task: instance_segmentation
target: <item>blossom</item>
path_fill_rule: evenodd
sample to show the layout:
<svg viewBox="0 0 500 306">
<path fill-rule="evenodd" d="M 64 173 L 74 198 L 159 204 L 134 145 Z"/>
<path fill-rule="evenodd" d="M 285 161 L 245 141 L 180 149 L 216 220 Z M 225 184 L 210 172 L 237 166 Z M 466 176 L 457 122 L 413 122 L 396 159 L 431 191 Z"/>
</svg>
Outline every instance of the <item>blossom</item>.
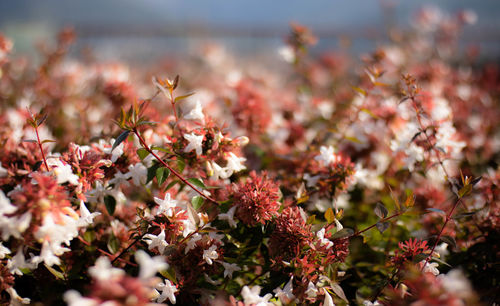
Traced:
<svg viewBox="0 0 500 306">
<path fill-rule="evenodd" d="M 62 184 L 68 182 L 73 185 L 78 185 L 79 183 L 79 177 L 73 173 L 72 167 L 68 164 L 63 163 L 59 158 L 49 158 L 51 159 L 47 159 L 47 162 L 50 167 L 57 178 L 57 182 L 58 184 Z"/>
<path fill-rule="evenodd" d="M 237 264 L 233 263 L 231 263 L 221 262 L 224 268 L 224 277 L 227 277 L 232 278 L 233 273 L 236 271 L 240 271 L 241 269 Z"/>
<path fill-rule="evenodd" d="M 185 119 L 194 120 L 200 120 L 203 124 L 204 120 L 204 115 L 203 113 L 201 104 L 199 100 L 197 100 L 196 103 L 195 107 L 192 109 L 190 111 L 187 115 L 184 116 Z"/>
<path fill-rule="evenodd" d="M 326 289 L 323 289 L 323 290 L 325 294 L 323 306 L 335 306 L 335 305 L 332 298 Z"/>
<path fill-rule="evenodd" d="M 321 145 L 320 150 L 320 155 L 316 156 L 315 160 L 319 161 L 323 161 L 325 165 L 329 165 L 333 163 L 337 162 L 339 157 L 335 155 L 334 147 L 330 146 L 326 147 Z"/>
<path fill-rule="evenodd" d="M 165 239 L 165 231 L 162 229 L 161 233 L 158 235 L 148 234 L 144 235 L 144 239 L 148 245 L 148 249 L 151 250 L 157 247 L 160 254 L 162 254 L 168 245 L 167 241 Z"/>
<path fill-rule="evenodd" d="M 163 270 L 168 268 L 168 264 L 165 262 L 165 258 L 162 256 L 156 256 L 152 258 L 143 250 L 140 250 L 135 253 L 135 258 L 138 263 L 140 267 L 139 278 L 144 279 L 148 279 L 155 275 L 158 271 Z"/>
<path fill-rule="evenodd" d="M 328 247 L 326 247 L 327 249 L 332 247 L 333 246 L 333 242 L 328 239 L 326 239 L 324 238 L 325 232 L 325 228 L 322 228 L 321 230 L 316 233 L 316 235 L 320 241 L 321 245 L 325 245 Z"/>
<path fill-rule="evenodd" d="M 147 168 L 141 163 L 136 163 L 135 165 L 131 165 L 128 167 L 129 171 L 127 175 L 128 175 L 133 178 L 133 183 L 137 186 L 139 186 L 146 183 L 147 175 Z"/>
<path fill-rule="evenodd" d="M 308 286 L 305 292 L 305 293 L 308 297 L 313 298 L 317 296 L 317 294 L 318 290 L 314 284 L 315 283 L 310 282 L 309 281 Z"/>
<path fill-rule="evenodd" d="M 274 304 L 267 302 L 272 298 L 272 294 L 269 293 L 262 297 L 259 295 L 261 290 L 261 286 L 254 286 L 251 288 L 247 287 L 249 286 L 244 286 L 241 292 L 241 294 L 244 300 L 245 305 L 249 305 L 254 304 L 258 306 L 270 305 Z"/>
<path fill-rule="evenodd" d="M 0 161 L 0 178 L 6 177 L 8 176 L 8 172 L 6 168 L 2 167 L 2 163 Z"/>
<path fill-rule="evenodd" d="M 166 279 L 162 282 L 158 283 L 155 287 L 157 290 L 161 291 L 161 295 L 156 298 L 156 302 L 161 303 L 163 303 L 168 297 L 169 301 L 173 304 L 176 304 L 176 299 L 175 294 L 178 290 L 174 284 L 167 279 Z"/>
<path fill-rule="evenodd" d="M 227 212 L 228 213 L 221 213 L 218 215 L 218 219 L 221 220 L 226 220 L 229 224 L 231 227 L 236 228 L 237 226 L 236 222 L 234 219 L 234 215 L 237 207 L 236 206 L 232 206 Z"/>
<path fill-rule="evenodd" d="M 164 213 L 166 213 L 168 217 L 172 217 L 173 215 L 173 210 L 177 205 L 178 201 L 171 198 L 171 194 L 169 193 L 165 193 L 165 195 L 164 199 L 159 199 L 161 198 L 154 197 L 154 201 L 159 205 L 157 212 L 157 215 Z"/>
<path fill-rule="evenodd" d="M 283 289 L 279 287 L 273 290 L 274 294 L 275 292 L 275 297 L 279 298 L 283 304 L 286 304 L 291 302 L 295 297 L 293 293 L 293 275 Z"/>
<path fill-rule="evenodd" d="M 5 257 L 6 254 L 10 254 L 11 252 L 7 247 L 3 246 L 2 242 L 0 242 L 0 259 L 6 258 Z"/>
<path fill-rule="evenodd" d="M 103 153 L 107 154 L 111 154 L 111 160 L 114 164 L 118 159 L 119 157 L 123 155 L 124 151 L 124 144 L 123 142 L 121 143 L 112 150 L 112 146 L 113 146 L 116 140 L 115 139 L 111 139 L 110 143 L 111 145 L 111 147 L 105 148 L 103 149 Z"/>
<path fill-rule="evenodd" d="M 194 150 L 195 150 L 197 156 L 201 155 L 202 153 L 202 144 L 204 136 L 202 135 L 197 135 L 193 133 L 189 134 L 184 134 L 183 137 L 188 141 L 188 145 L 184 148 L 184 152 L 190 152 Z"/>
<path fill-rule="evenodd" d="M 253 226 L 259 223 L 263 224 L 277 214 L 280 204 L 278 201 L 279 197 L 279 188 L 275 183 L 267 178 L 267 173 L 263 172 L 260 176 L 257 176 L 256 172 L 252 171 L 246 182 L 241 184 L 232 186 L 232 194 L 237 207 L 236 214 L 239 219 L 249 226 Z"/>
<path fill-rule="evenodd" d="M 15 256 L 8 260 L 7 264 L 7 268 L 8 268 L 10 273 L 19 275 L 23 275 L 22 271 L 19 269 L 31 269 L 37 266 L 27 261 L 26 260 L 21 247 L 17 252 Z"/>
<path fill-rule="evenodd" d="M 427 262 L 425 265 L 423 272 L 429 272 L 436 276 L 440 274 L 439 270 L 436 268 L 440 265 L 437 263 L 431 263 Z M 424 261 L 421 261 L 420 263 L 422 266 L 425 262 L 425 259 Z"/>
<path fill-rule="evenodd" d="M 214 260 L 218 258 L 218 254 L 216 250 L 217 248 L 217 246 L 216 245 L 212 245 L 208 250 L 204 250 L 203 255 L 203 259 L 210 265 L 212 265 L 213 261 Z"/>
<path fill-rule="evenodd" d="M 97 216 L 101 215 L 101 213 L 99 212 L 90 213 L 90 212 L 85 205 L 85 204 L 81 199 L 80 202 L 80 218 L 78 221 L 78 225 L 81 226 L 87 226 L 93 223 L 93 219 Z"/>
<path fill-rule="evenodd" d="M 246 169 L 246 168 L 243 164 L 244 161 L 246 161 L 246 158 L 236 156 L 233 152 L 229 152 L 229 156 L 227 158 L 227 164 L 226 169 L 227 173 L 227 177 L 230 177 L 232 174 L 240 171 Z"/>
<path fill-rule="evenodd" d="M 94 266 L 89 268 L 89 274 L 95 279 L 102 281 L 108 281 L 114 278 L 119 277 L 125 275 L 125 271 L 121 269 L 113 267 L 107 257 L 99 257 L 96 261 Z"/>
</svg>

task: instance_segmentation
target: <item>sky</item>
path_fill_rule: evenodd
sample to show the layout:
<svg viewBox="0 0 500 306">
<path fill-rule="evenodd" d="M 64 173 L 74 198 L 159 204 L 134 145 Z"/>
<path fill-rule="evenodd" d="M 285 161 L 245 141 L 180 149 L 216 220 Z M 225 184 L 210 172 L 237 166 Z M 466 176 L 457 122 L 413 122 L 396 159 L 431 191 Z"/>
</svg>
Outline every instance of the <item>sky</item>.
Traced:
<svg viewBox="0 0 500 306">
<path fill-rule="evenodd" d="M 496 33 L 487 37 L 488 40 L 499 41 L 497 32 L 500 27 L 500 2 L 491 0 L 480 1 L 464 0 L 417 1 L 401 0 L 235 0 L 15 0 L 11 1 L 3 0 L 0 4 L 0 30 L 14 39 L 17 49 L 21 51 L 31 48 L 35 40 L 43 40 L 53 36 L 54 32 L 66 25 L 73 26 L 85 36 L 108 35 L 134 33 L 137 37 L 152 33 L 172 34 L 189 37 L 195 32 L 206 37 L 215 36 L 225 31 L 235 31 L 239 35 L 271 35 L 282 36 L 286 34 L 292 21 L 306 25 L 318 33 L 341 32 L 348 34 L 365 36 L 370 32 L 383 32 L 389 16 L 393 22 L 408 27 L 412 16 L 423 5 L 431 5 L 443 8 L 445 11 L 452 12 L 468 8 L 474 10 L 479 18 L 471 33 Z M 390 15 L 382 8 L 393 7 Z"/>
</svg>

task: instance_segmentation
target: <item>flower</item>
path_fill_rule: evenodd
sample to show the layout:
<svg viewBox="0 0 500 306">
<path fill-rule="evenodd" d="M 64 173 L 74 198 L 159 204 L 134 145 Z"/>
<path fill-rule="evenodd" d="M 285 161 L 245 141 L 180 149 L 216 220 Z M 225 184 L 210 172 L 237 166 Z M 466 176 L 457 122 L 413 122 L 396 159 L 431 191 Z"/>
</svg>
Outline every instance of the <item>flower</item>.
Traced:
<svg viewBox="0 0 500 306">
<path fill-rule="evenodd" d="M 195 150 L 197 156 L 201 155 L 202 153 L 202 144 L 204 136 L 202 135 L 197 135 L 193 133 L 189 134 L 184 134 L 183 137 L 189 142 L 187 146 L 184 148 L 184 152 L 190 152 L 194 150 Z"/>
<path fill-rule="evenodd" d="M 335 154 L 334 148 L 331 146 L 326 147 L 321 145 L 320 150 L 320 155 L 316 156 L 315 160 L 319 161 L 323 161 L 325 165 L 329 165 L 333 163 L 337 162 L 339 157 Z"/>
<path fill-rule="evenodd" d="M 325 294 L 323 306 L 335 306 L 335 305 L 332 298 L 326 289 L 323 288 L 323 290 Z"/>
<path fill-rule="evenodd" d="M 196 103 L 195 107 L 192 109 L 190 111 L 187 115 L 184 116 L 185 119 L 194 120 L 200 120 L 203 124 L 204 122 L 204 115 L 202 111 L 202 107 L 201 104 L 199 100 L 197 100 Z"/>
<path fill-rule="evenodd" d="M 251 288 L 247 287 L 249 286 L 244 286 L 241 292 L 241 294 L 244 300 L 245 305 L 250 305 L 254 304 L 257 306 L 272 305 L 274 304 L 267 302 L 272 298 L 272 294 L 268 293 L 263 297 L 260 296 L 261 287 L 259 286 L 254 286 Z"/>
<path fill-rule="evenodd" d="M 128 175 L 132 177 L 133 183 L 137 186 L 139 186 L 146 183 L 147 175 L 147 168 L 141 163 L 136 163 L 135 165 L 131 165 L 128 167 L 129 171 L 126 175 Z"/>
<path fill-rule="evenodd" d="M 291 302 L 295 297 L 293 293 L 293 275 L 288 282 L 284 287 L 283 290 L 279 287 L 273 290 L 274 294 L 275 292 L 275 297 L 279 298 L 283 304 L 287 304 Z"/>
<path fill-rule="evenodd" d="M 237 226 L 236 222 L 234 219 L 234 214 L 236 210 L 237 207 L 236 206 L 232 206 L 227 212 L 228 213 L 221 213 L 218 215 L 218 219 L 223 220 L 227 220 L 227 221 L 231 227 L 236 228 Z"/>
<path fill-rule="evenodd" d="M 81 226 L 87 226 L 93 223 L 93 219 L 97 216 L 101 215 L 101 213 L 99 212 L 90 213 L 90 212 L 85 205 L 86 204 L 82 201 L 84 200 L 80 200 L 80 218 L 78 221 L 78 225 Z"/>
<path fill-rule="evenodd" d="M 140 267 L 139 278 L 144 279 L 148 279 L 155 275 L 158 271 L 163 270 L 168 268 L 168 264 L 165 262 L 165 258 L 162 256 L 156 256 L 152 258 L 143 250 L 140 250 L 135 253 L 135 258 L 138 263 Z"/>
<path fill-rule="evenodd" d="M 317 296 L 317 294 L 318 290 L 314 284 L 315 283 L 309 282 L 308 284 L 307 291 L 306 289 L 305 293 L 308 297 L 313 298 Z"/>
<path fill-rule="evenodd" d="M 246 158 L 236 156 L 233 152 L 229 152 L 229 156 L 227 158 L 227 164 L 226 169 L 227 173 L 227 177 L 229 177 L 234 173 L 246 169 L 246 168 L 243 164 L 246 160 Z"/>
<path fill-rule="evenodd" d="M 218 258 L 218 254 L 216 250 L 217 248 L 217 246 L 216 245 L 212 245 L 208 250 L 204 250 L 203 255 L 203 259 L 210 265 L 212 265 L 213 261 L 214 260 Z"/>
<path fill-rule="evenodd" d="M 157 247 L 160 254 L 162 254 L 168 245 L 167 241 L 165 239 L 165 231 L 162 229 L 161 233 L 158 235 L 148 234 L 144 235 L 144 239 L 148 245 L 148 249 L 151 250 Z"/>
<path fill-rule="evenodd" d="M 176 299 L 175 294 L 178 290 L 175 285 L 171 282 L 165 278 L 164 282 L 162 282 L 158 283 L 155 287 L 157 290 L 161 291 L 161 295 L 156 298 L 156 302 L 161 303 L 163 303 L 168 297 L 169 301 L 173 304 L 176 304 Z"/>
<path fill-rule="evenodd" d="M 430 263 L 428 261 L 425 265 L 423 272 L 429 272 L 436 276 L 440 274 L 439 270 L 436 268 L 440 265 L 437 263 Z M 420 265 L 423 265 L 425 262 L 425 260 L 424 260 L 420 262 Z"/>
<path fill-rule="evenodd" d="M 227 277 L 232 278 L 233 273 L 236 271 L 240 271 L 241 269 L 237 264 L 233 263 L 231 263 L 221 262 L 224 268 L 224 277 Z"/>
<path fill-rule="evenodd" d="M 157 211 L 157 215 L 164 213 L 166 213 L 168 217 L 172 217 L 173 215 L 173 210 L 177 205 L 178 201 L 176 200 L 171 199 L 171 194 L 169 193 L 165 193 L 165 196 L 163 200 L 159 198 L 155 197 L 154 198 L 155 204 L 156 202 L 159 206 Z"/>
<path fill-rule="evenodd" d="M 252 171 L 246 183 L 241 183 L 238 185 L 232 185 L 232 193 L 234 201 L 237 206 L 236 216 L 247 225 L 253 226 L 259 223 L 263 224 L 277 214 L 280 204 L 278 201 L 279 197 L 279 188 L 275 183 L 267 178 L 267 172 L 262 172 L 261 176 L 257 176 L 256 172 Z"/>
<path fill-rule="evenodd" d="M 2 167 L 2 163 L 0 161 L 0 178 L 6 177 L 8 176 L 8 172 L 6 168 Z"/>
<path fill-rule="evenodd" d="M 113 267 L 107 257 L 99 257 L 96 261 L 94 266 L 89 268 L 89 274 L 95 279 L 102 281 L 108 281 L 114 278 L 119 277 L 125 275 L 125 271 L 121 269 Z"/>
</svg>

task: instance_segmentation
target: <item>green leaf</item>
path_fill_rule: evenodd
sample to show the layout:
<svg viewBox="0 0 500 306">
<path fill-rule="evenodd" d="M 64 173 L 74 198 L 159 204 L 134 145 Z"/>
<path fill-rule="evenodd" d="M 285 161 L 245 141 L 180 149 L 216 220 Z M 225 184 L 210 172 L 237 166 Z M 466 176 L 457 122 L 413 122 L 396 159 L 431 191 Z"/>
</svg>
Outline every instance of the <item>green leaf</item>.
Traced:
<svg viewBox="0 0 500 306">
<path fill-rule="evenodd" d="M 84 240 L 90 243 L 94 240 L 95 240 L 96 236 L 95 231 L 91 230 L 87 230 L 84 234 L 83 236 Z"/>
<path fill-rule="evenodd" d="M 455 240 L 453 237 L 446 235 L 444 235 L 440 237 L 440 240 L 444 242 L 450 246 L 454 249 L 458 248 Z"/>
<path fill-rule="evenodd" d="M 352 89 L 356 91 L 362 95 L 362 96 L 366 96 L 367 94 L 365 90 L 361 88 L 353 86 L 352 85 Z"/>
<path fill-rule="evenodd" d="M 153 179 L 156 175 L 156 173 L 157 169 L 161 166 L 157 163 L 154 163 L 149 169 L 148 167 L 147 175 L 147 179 L 146 184 L 153 180 Z"/>
<path fill-rule="evenodd" d="M 335 220 L 335 215 L 331 207 L 329 207 L 325 213 L 324 216 L 326 220 L 329 224 L 334 222 Z"/>
<path fill-rule="evenodd" d="M 170 170 L 167 168 L 161 167 L 156 170 L 156 176 L 158 183 L 158 185 L 162 185 L 166 179 L 167 179 L 170 174 Z"/>
<path fill-rule="evenodd" d="M 113 254 L 117 253 L 119 251 L 120 247 L 120 243 L 118 239 L 115 235 L 112 234 L 108 241 L 107 246 L 108 250 Z"/>
<path fill-rule="evenodd" d="M 107 210 L 110 215 L 113 215 L 116 207 L 116 201 L 114 197 L 110 195 L 106 195 L 104 198 L 104 203 Z"/>
<path fill-rule="evenodd" d="M 60 272 L 51 267 L 46 264 L 43 265 L 47 268 L 47 270 L 57 278 L 62 280 L 66 279 L 65 278 L 62 272 Z"/>
<path fill-rule="evenodd" d="M 186 165 L 183 159 L 179 158 L 177 161 L 177 164 L 179 173 L 182 173 L 185 168 Z"/>
<path fill-rule="evenodd" d="M 348 228 L 343 228 L 343 229 L 335 233 L 330 239 L 338 239 L 348 237 L 353 235 L 354 233 L 354 231 L 352 229 Z"/>
<path fill-rule="evenodd" d="M 459 219 L 460 219 L 472 216 L 476 214 L 478 212 L 463 212 L 465 213 L 461 213 L 457 214 L 451 218 L 458 220 Z"/>
<path fill-rule="evenodd" d="M 125 130 L 118 136 L 113 144 L 111 152 L 125 140 L 126 140 L 129 134 L 130 134 L 130 130 Z"/>
<path fill-rule="evenodd" d="M 186 180 L 195 186 L 202 189 L 206 189 L 206 186 L 205 185 L 200 179 L 196 178 L 188 178 L 190 179 Z"/>
<path fill-rule="evenodd" d="M 415 263 L 419 262 L 423 260 L 426 260 L 429 255 L 427 254 L 420 253 L 420 254 L 415 255 L 412 260 Z"/>
<path fill-rule="evenodd" d="M 151 149 L 157 151 L 159 151 L 167 153 L 171 153 L 171 151 L 165 148 L 156 146 L 152 146 Z"/>
<path fill-rule="evenodd" d="M 167 188 L 166 186 L 165 191 L 170 189 L 171 188 L 176 184 L 180 182 L 177 180 L 175 180 L 173 181 L 167 185 Z"/>
<path fill-rule="evenodd" d="M 53 140 L 45 139 L 47 140 L 44 140 L 41 142 L 42 144 L 47 143 L 54 143 L 57 141 Z"/>
<path fill-rule="evenodd" d="M 147 150 L 143 148 L 139 148 L 138 150 L 137 148 L 137 153 L 140 159 L 143 160 L 150 154 Z"/>
<path fill-rule="evenodd" d="M 388 213 L 388 211 L 387 209 L 382 203 L 378 202 L 375 207 L 374 212 L 378 217 L 382 219 L 386 217 Z"/>
<path fill-rule="evenodd" d="M 174 104 L 175 103 L 179 101 L 187 98 L 193 95 L 195 93 L 190 93 L 188 94 L 176 97 L 174 100 Z"/>
<path fill-rule="evenodd" d="M 192 204 L 194 209 L 197 210 L 202 206 L 204 201 L 203 197 L 200 196 L 196 196 L 191 199 L 191 204 Z"/>
<path fill-rule="evenodd" d="M 458 196 L 461 198 L 469 194 L 472 190 L 472 186 L 471 184 L 467 184 L 458 191 Z"/>
</svg>

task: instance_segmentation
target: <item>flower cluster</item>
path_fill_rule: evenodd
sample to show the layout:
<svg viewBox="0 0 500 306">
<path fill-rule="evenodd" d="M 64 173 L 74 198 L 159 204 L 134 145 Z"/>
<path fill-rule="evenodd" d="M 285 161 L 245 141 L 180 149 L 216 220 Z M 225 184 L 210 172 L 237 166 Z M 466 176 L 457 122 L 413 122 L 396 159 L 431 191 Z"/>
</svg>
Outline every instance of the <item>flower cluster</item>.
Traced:
<svg viewBox="0 0 500 306">
<path fill-rule="evenodd" d="M 499 253 L 500 223 L 500 140 L 500 71 L 497 64 L 486 64 L 472 53 L 459 57 L 458 32 L 476 18 L 468 11 L 450 15 L 427 8 L 417 14 L 411 30 L 401 31 L 371 53 L 362 55 L 360 60 L 342 51 L 308 52 L 318 40 L 307 27 L 294 24 L 279 54 L 285 61 L 270 68 L 253 59 L 247 67 L 220 46 L 211 44 L 192 57 L 179 61 L 169 58 L 168 65 L 136 66 L 118 62 L 82 61 L 65 57 L 75 36 L 71 30 L 63 30 L 54 45 L 47 45 L 36 67 L 12 52 L 14 43 L 0 33 L 0 284 L 0 304 L 137 305 L 166 304 L 191 305 L 347 305 L 447 305 L 489 303 L 497 299 L 498 273 L 492 268 Z"/>
</svg>

